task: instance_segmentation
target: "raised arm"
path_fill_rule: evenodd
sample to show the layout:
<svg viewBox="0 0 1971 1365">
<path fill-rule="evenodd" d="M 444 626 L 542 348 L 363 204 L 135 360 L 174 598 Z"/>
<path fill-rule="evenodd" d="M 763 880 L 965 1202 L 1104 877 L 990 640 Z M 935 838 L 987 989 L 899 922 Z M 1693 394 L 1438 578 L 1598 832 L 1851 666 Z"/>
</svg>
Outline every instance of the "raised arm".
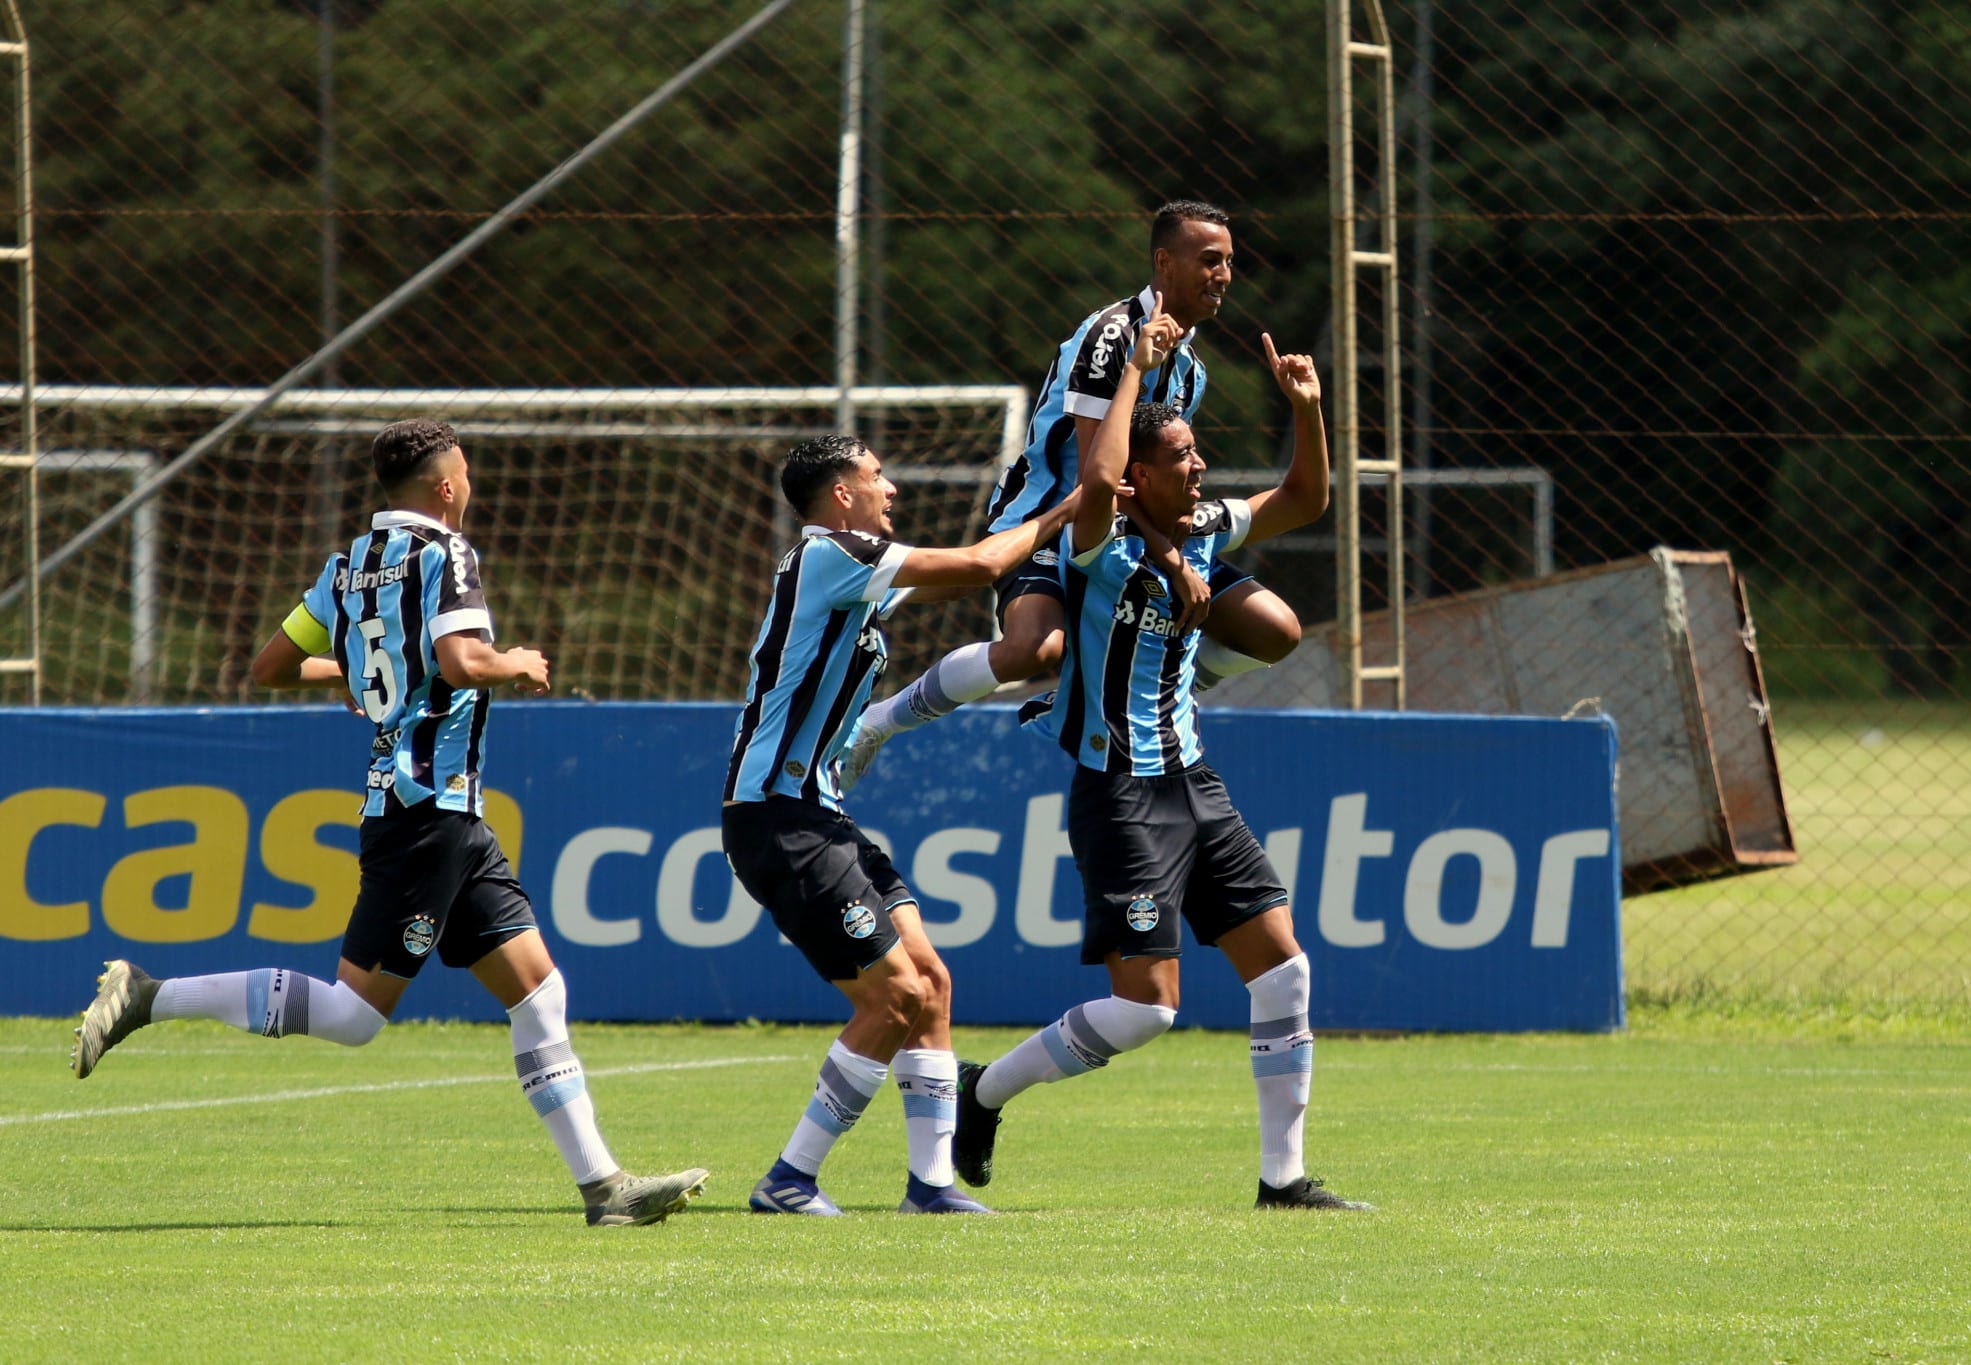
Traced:
<svg viewBox="0 0 1971 1365">
<path fill-rule="evenodd" d="M 1266 356 L 1279 386 L 1291 402 L 1295 427 L 1294 458 L 1277 486 L 1248 499 L 1253 519 L 1245 543 L 1256 543 L 1297 529 L 1321 517 L 1329 502 L 1329 461 L 1321 407 L 1321 387 L 1310 356 L 1299 354 L 1279 355 L 1269 334 L 1262 335 Z"/>
<path fill-rule="evenodd" d="M 1134 501 L 1126 482 L 1118 488 L 1117 504 L 1120 511 L 1129 516 L 1145 546 L 1147 560 L 1171 583 L 1179 609 L 1178 625 L 1181 632 L 1201 627 L 1209 612 L 1211 592 L 1208 582 L 1183 557 L 1178 545 L 1137 514 Z M 1075 415 L 1076 451 L 1091 448 L 1100 424 L 1100 419 Z"/>
<path fill-rule="evenodd" d="M 892 580 L 894 586 L 934 590 L 917 593 L 915 601 L 937 601 L 997 581 L 1032 555 L 1037 548 L 1054 540 L 1082 500 L 1077 490 L 1044 515 L 991 535 L 967 547 L 951 548 L 911 547 Z"/>
<path fill-rule="evenodd" d="M 1081 503 L 1074 519 L 1073 545 L 1077 555 L 1093 549 L 1109 538 L 1128 461 L 1129 429 L 1144 373 L 1165 362 L 1184 330 L 1162 310 L 1162 296 L 1158 293 L 1152 315 L 1143 324 L 1106 416 L 1079 454 Z"/>
</svg>

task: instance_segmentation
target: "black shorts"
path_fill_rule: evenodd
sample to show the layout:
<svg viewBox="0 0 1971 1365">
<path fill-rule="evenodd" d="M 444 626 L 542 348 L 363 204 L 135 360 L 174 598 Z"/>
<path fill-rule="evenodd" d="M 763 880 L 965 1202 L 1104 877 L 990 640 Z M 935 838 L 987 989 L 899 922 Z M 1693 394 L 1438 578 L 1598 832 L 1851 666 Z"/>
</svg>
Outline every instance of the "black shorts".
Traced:
<svg viewBox="0 0 1971 1365">
<path fill-rule="evenodd" d="M 895 906 L 916 903 L 884 851 L 860 832 L 847 816 L 812 802 L 772 794 L 764 801 L 726 805 L 722 812 L 722 837 L 727 859 L 742 887 L 766 909 L 780 932 L 797 947 L 820 976 L 831 983 L 855 979 L 859 972 L 882 959 L 900 941 L 890 913 Z"/>
<path fill-rule="evenodd" d="M 1068 799 L 1068 835 L 1084 888 L 1085 918 L 1082 962 L 1097 965 L 1115 950 L 1125 957 L 1175 957 L 1181 954 L 1180 913 L 1202 945 L 1210 946 L 1231 929 L 1289 899 L 1262 845 L 1232 805 L 1221 778 L 1203 763 L 1182 772 L 1150 777 L 1105 773 L 1077 765 Z"/>
<path fill-rule="evenodd" d="M 406 979 L 415 977 L 435 946 L 441 961 L 448 967 L 470 967 L 510 937 L 537 926 L 531 903 L 515 877 L 490 827 L 478 817 L 439 808 L 431 799 L 392 813 L 363 819 L 359 834 L 360 891 L 342 943 L 341 955 L 355 966 Z"/>
<path fill-rule="evenodd" d="M 1033 593 L 1041 593 L 1060 603 L 1065 603 L 1057 545 L 1040 547 L 1030 558 L 994 583 L 996 615 L 1003 628 L 1007 609 L 1014 599 Z M 1221 559 L 1214 558 L 1207 583 L 1214 599 L 1249 579 L 1251 575 Z"/>
</svg>

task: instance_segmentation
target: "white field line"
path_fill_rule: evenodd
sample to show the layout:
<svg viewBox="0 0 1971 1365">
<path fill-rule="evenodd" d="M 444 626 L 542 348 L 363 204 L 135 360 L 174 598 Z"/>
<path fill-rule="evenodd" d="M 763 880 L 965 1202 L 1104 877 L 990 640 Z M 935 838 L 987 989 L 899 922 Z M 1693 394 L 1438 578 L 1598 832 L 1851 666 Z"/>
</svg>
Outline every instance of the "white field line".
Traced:
<svg viewBox="0 0 1971 1365">
<path fill-rule="evenodd" d="M 306 1100 L 349 1095 L 418 1090 L 491 1083 L 517 1084 L 515 1077 L 511 1073 L 412 1080 L 270 1092 L 241 1096 L 161 1102 L 141 1105 L 81 1110 L 62 1110 L 20 1115 L 0 1115 L 0 1126 L 125 1116 Z M 684 1071 L 810 1060 L 788 1056 L 718 1058 L 685 1062 L 640 1064 L 587 1070 L 589 1076 L 601 1077 Z"/>
</svg>

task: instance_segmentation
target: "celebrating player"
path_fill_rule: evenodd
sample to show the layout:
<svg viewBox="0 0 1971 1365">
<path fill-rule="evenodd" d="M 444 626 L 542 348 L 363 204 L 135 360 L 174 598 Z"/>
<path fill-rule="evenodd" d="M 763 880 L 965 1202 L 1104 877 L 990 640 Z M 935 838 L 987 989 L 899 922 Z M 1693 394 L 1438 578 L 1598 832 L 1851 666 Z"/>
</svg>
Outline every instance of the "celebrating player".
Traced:
<svg viewBox="0 0 1971 1365">
<path fill-rule="evenodd" d="M 950 1149 L 955 1120 L 957 1064 L 950 1042 L 950 976 L 925 934 L 916 900 L 883 852 L 844 814 L 836 765 L 888 654 L 880 623 L 911 588 L 921 600 L 942 600 L 994 582 L 1065 525 L 1072 503 L 962 549 L 916 548 L 894 542 L 890 510 L 897 492 L 874 453 L 850 436 L 810 440 L 789 452 L 781 474 L 782 493 L 808 524 L 778 565 L 765 618 L 753 644 L 747 699 L 738 718 L 722 808 L 723 846 L 737 878 L 816 971 L 849 999 L 853 1015 L 823 1061 L 811 1100 L 780 1156 L 750 1195 L 756 1212 L 832 1215 L 842 1212 L 818 1185 L 819 1168 L 837 1140 L 853 1126 L 892 1070 L 903 1099 L 910 1168 L 901 1213 L 989 1213 L 986 1207 L 954 1188 Z"/>
<path fill-rule="evenodd" d="M 1084 964 L 1106 964 L 1113 994 L 1077 1006 L 987 1067 L 962 1063 L 955 1168 L 972 1185 L 989 1182 L 1000 1107 L 1031 1086 L 1087 1073 L 1163 1034 L 1174 1021 L 1179 1000 L 1180 914 L 1202 944 L 1222 949 L 1251 995 L 1251 1062 L 1258 1093 L 1261 1133 L 1260 1208 L 1361 1209 L 1305 1174 L 1302 1133 L 1312 1072 L 1308 960 L 1295 940 L 1288 897 L 1264 850 L 1232 805 L 1221 780 L 1203 761 L 1194 694 L 1199 635 L 1173 616 L 1171 582 L 1148 561 L 1142 535 L 1117 509 L 1117 489 L 1126 477 L 1135 492 L 1138 520 L 1177 540 L 1181 520 L 1191 521 L 1180 551 L 1200 571 L 1218 551 L 1275 537 L 1313 521 L 1328 504 L 1328 467 L 1317 376 L 1307 355 L 1278 356 L 1268 335 L 1265 353 L 1295 415 L 1295 456 L 1277 487 L 1246 500 L 1200 501 L 1206 463 L 1179 408 L 1163 403 L 1136 405 L 1138 389 L 1179 343 L 1183 324 L 1153 301 L 1106 414 L 1081 462 L 1079 508 L 1060 548 L 1070 582 L 1067 648 L 1059 690 L 1029 705 L 1030 722 L 1077 759 L 1068 808 L 1069 839 L 1085 890 Z"/>
<path fill-rule="evenodd" d="M 1138 398 L 1173 406 L 1188 424 L 1203 399 L 1207 374 L 1193 347 L 1196 325 L 1217 315 L 1231 282 L 1233 250 L 1227 213 L 1209 204 L 1179 200 L 1158 210 L 1151 228 L 1152 283 L 1137 296 L 1110 304 L 1089 315 L 1059 348 L 1034 411 L 1025 452 L 1003 475 L 990 512 L 990 529 L 1003 530 L 1050 509 L 1077 484 L 1077 461 L 1117 397 L 1126 360 L 1157 295 L 1182 334 L 1156 368 L 1142 379 Z M 1018 682 L 1055 669 L 1062 659 L 1064 614 L 1061 569 L 1051 541 L 996 585 L 1002 639 L 960 646 L 891 698 L 868 708 L 842 766 L 845 790 L 855 785 L 887 740 L 988 695 L 1003 682 Z M 1285 601 L 1221 560 L 1195 566 L 1176 552 L 1164 531 L 1138 523 L 1149 561 L 1165 574 L 1180 606 L 1178 619 L 1187 629 L 1204 623 L 1197 654 L 1201 686 L 1282 660 L 1300 641 L 1300 622 Z"/>
<path fill-rule="evenodd" d="M 73 1064 L 78 1078 L 88 1077 L 106 1052 L 138 1027 L 173 1019 L 215 1019 L 272 1038 L 296 1033 L 357 1047 L 374 1039 L 433 950 L 447 966 L 468 968 L 508 1012 L 518 1080 L 580 1188 L 589 1225 L 649 1224 L 680 1210 L 704 1187 L 704 1169 L 640 1178 L 622 1170 L 602 1137 L 566 1024 L 566 988 L 537 928 L 531 905 L 484 821 L 479 764 L 492 687 L 508 683 L 535 695 L 549 690 L 549 661 L 531 648 L 496 649 L 476 554 L 460 529 L 472 493 L 466 458 L 449 424 L 414 419 L 386 426 L 373 442 L 372 461 L 388 505 L 346 552 L 337 553 L 253 663 L 254 680 L 270 688 L 347 688 L 355 707 L 375 725 L 360 831 L 360 891 L 344 937 L 334 985 L 282 968 L 156 980 L 126 961 L 110 961 L 79 1029 Z"/>
</svg>

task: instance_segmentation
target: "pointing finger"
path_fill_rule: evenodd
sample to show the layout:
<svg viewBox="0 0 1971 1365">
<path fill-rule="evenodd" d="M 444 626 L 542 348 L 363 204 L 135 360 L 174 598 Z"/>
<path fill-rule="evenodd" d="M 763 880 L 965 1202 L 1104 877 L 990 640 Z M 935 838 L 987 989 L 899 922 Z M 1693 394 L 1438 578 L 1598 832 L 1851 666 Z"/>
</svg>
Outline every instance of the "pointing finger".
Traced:
<svg viewBox="0 0 1971 1365">
<path fill-rule="evenodd" d="M 1277 370 L 1280 364 L 1280 358 L 1276 350 L 1270 333 L 1262 332 L 1262 341 L 1269 366 Z"/>
</svg>

